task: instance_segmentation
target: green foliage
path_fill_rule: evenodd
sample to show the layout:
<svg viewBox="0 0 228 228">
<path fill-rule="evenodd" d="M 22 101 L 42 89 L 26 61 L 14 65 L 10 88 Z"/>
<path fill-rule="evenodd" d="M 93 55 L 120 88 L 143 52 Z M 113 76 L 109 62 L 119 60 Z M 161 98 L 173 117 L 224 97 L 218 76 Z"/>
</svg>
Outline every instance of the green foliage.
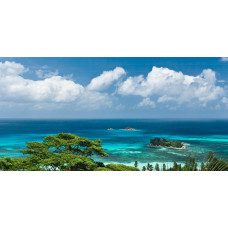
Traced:
<svg viewBox="0 0 228 228">
<path fill-rule="evenodd" d="M 189 155 L 186 159 L 185 165 L 184 166 L 182 170 L 183 171 L 197 171 L 197 164 L 195 158 L 193 158 Z"/>
<path fill-rule="evenodd" d="M 182 171 L 182 169 L 181 164 L 176 164 L 178 163 L 174 162 L 173 167 L 170 168 L 169 171 Z"/>
<path fill-rule="evenodd" d="M 95 154 L 101 156 L 108 156 L 104 151 L 101 145 L 101 140 L 91 140 L 67 133 L 60 133 L 54 136 L 48 136 L 44 138 L 43 142 L 28 142 L 25 150 L 22 150 L 23 154 L 34 154 L 38 155 L 40 153 L 45 154 L 43 153 L 48 153 L 52 152 L 57 154 L 65 152 L 70 152 L 79 155 L 87 156 L 91 156 Z"/>
<path fill-rule="evenodd" d="M 91 159 L 84 156 L 71 154 L 67 153 L 63 153 L 61 154 L 53 154 L 48 157 L 44 158 L 40 158 L 35 155 L 29 156 L 26 158 L 1 158 L 0 161 L 0 170 L 17 171 L 59 171 L 68 171 L 66 170 L 73 171 L 91 171 L 97 168 L 97 164 Z"/>
<path fill-rule="evenodd" d="M 206 171 L 206 168 L 203 162 L 202 161 L 200 171 Z"/>
<path fill-rule="evenodd" d="M 211 151 L 210 150 L 208 157 L 205 167 L 205 170 L 208 171 L 228 171 L 228 162 L 227 162 L 220 160 L 213 155 L 215 154 Z"/>
<path fill-rule="evenodd" d="M 40 163 L 42 167 L 44 167 L 45 170 L 56 171 L 60 170 L 61 171 L 93 171 L 96 167 L 97 169 L 97 164 L 91 159 L 87 157 L 79 155 L 76 155 L 68 152 L 64 152 L 60 154 L 55 154 L 49 158 L 43 159 Z"/>
<path fill-rule="evenodd" d="M 159 146 L 168 147 L 181 148 L 183 145 L 183 143 L 177 140 L 167 140 L 164 138 L 155 138 L 150 140 L 150 145 L 153 146 Z"/>
<path fill-rule="evenodd" d="M 139 171 L 139 169 L 135 167 L 128 166 L 121 164 L 109 164 L 105 166 L 107 168 L 112 170 L 113 171 Z"/>
<path fill-rule="evenodd" d="M 102 147 L 100 140 L 89 140 L 86 138 L 82 138 L 75 135 L 69 134 L 60 133 L 55 136 L 49 136 L 44 138 L 43 142 L 28 142 L 25 150 L 21 151 L 26 155 L 30 155 L 24 158 L 0 158 L 0 170 L 5 170 L 20 171 L 25 170 L 36 171 L 40 170 L 51 171 L 94 171 L 92 170 L 101 171 L 138 171 L 139 169 L 135 167 L 132 167 L 120 164 L 110 164 L 105 166 L 102 162 L 96 162 L 88 157 L 95 154 L 102 156 L 107 156 Z"/>
<path fill-rule="evenodd" d="M 14 171 L 16 167 L 19 167 L 17 168 L 22 169 L 23 165 L 23 161 L 22 159 L 18 159 L 7 157 L 3 158 L 1 158 L 0 161 L 0 169 L 4 171 L 6 170 L 13 171 Z"/>
<path fill-rule="evenodd" d="M 114 171 L 106 167 L 96 167 L 98 168 L 94 169 L 94 171 Z"/>
<path fill-rule="evenodd" d="M 159 165 L 160 164 L 156 163 L 155 168 L 156 171 L 160 171 Z"/>
<path fill-rule="evenodd" d="M 75 135 L 69 134 L 60 133 L 55 136 L 49 136 L 44 138 L 43 142 L 28 142 L 25 150 L 21 151 L 26 155 L 30 155 L 24 158 L 0 158 L 0 170 L 25 170 L 36 171 L 41 170 L 50 171 L 90 171 L 94 170 L 99 167 L 104 167 L 104 164 L 100 162 L 94 162 L 89 156 L 96 154 L 102 156 L 107 156 L 102 147 L 100 140 L 89 140 L 86 138 L 82 138 Z"/>
<path fill-rule="evenodd" d="M 185 165 L 182 167 L 181 168 L 181 164 L 177 164 L 175 161 L 173 167 L 169 168 L 169 171 L 228 171 L 228 162 L 222 161 L 215 157 L 214 153 L 210 151 L 205 165 L 204 162 L 202 162 L 200 168 L 197 168 L 197 164 L 195 158 L 193 158 L 190 156 L 189 155 L 186 159 Z"/>
<path fill-rule="evenodd" d="M 146 171 L 146 167 L 144 165 L 142 168 L 142 171 Z"/>
<path fill-rule="evenodd" d="M 135 161 L 134 166 L 136 169 L 138 166 L 138 161 Z"/>
<path fill-rule="evenodd" d="M 135 167 L 132 167 L 120 164 L 109 164 L 105 166 L 102 162 L 96 162 L 88 157 L 95 154 L 102 156 L 107 156 L 102 147 L 100 140 L 89 140 L 86 138 L 82 138 L 75 135 L 69 134 L 60 133 L 55 136 L 49 136 L 44 138 L 43 142 L 28 142 L 25 150 L 21 151 L 28 157 L 22 158 L 0 158 L 0 170 L 23 171 L 21 170 L 38 171 L 95 171 L 139 171 L 139 169 Z"/>
<path fill-rule="evenodd" d="M 147 170 L 149 171 L 153 171 L 153 165 L 149 163 L 147 165 Z"/>
<path fill-rule="evenodd" d="M 173 147 L 177 148 L 181 148 L 183 146 L 183 142 L 182 144 L 181 142 L 177 140 L 173 140 L 172 143 Z"/>
<path fill-rule="evenodd" d="M 94 162 L 96 163 L 98 167 L 105 167 L 104 163 L 102 162 Z"/>
<path fill-rule="evenodd" d="M 163 171 L 166 171 L 166 166 L 167 165 L 163 164 Z"/>
</svg>

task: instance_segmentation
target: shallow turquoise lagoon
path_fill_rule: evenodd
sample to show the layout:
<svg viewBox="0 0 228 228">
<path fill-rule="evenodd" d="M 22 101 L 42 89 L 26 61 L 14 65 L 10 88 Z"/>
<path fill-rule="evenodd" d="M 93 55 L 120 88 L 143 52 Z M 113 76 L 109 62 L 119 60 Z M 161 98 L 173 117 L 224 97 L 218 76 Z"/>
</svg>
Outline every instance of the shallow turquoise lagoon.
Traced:
<svg viewBox="0 0 228 228">
<path fill-rule="evenodd" d="M 27 141 L 42 141 L 43 137 L 61 132 L 77 134 L 82 137 L 86 137 L 90 139 L 101 139 L 103 147 L 110 156 L 104 158 L 94 157 L 94 159 L 108 163 L 115 163 L 132 164 L 137 160 L 141 166 L 146 163 L 164 163 L 169 164 L 175 161 L 185 163 L 186 156 L 190 154 L 196 158 L 198 162 L 205 160 L 209 151 L 214 151 L 219 158 L 228 160 L 228 120 L 209 120 L 205 121 L 197 120 L 190 120 L 186 121 L 180 120 L 132 120 L 120 120 L 0 120 L 0 157 L 10 156 L 13 157 L 23 156 L 19 151 L 25 147 Z M 152 148 L 147 146 L 153 137 L 164 137 L 170 139 L 177 139 L 189 144 L 187 149 Z M 138 129 L 135 131 L 128 131 L 118 130 L 128 126 Z M 116 129 L 111 131 L 106 130 L 110 127 Z"/>
</svg>

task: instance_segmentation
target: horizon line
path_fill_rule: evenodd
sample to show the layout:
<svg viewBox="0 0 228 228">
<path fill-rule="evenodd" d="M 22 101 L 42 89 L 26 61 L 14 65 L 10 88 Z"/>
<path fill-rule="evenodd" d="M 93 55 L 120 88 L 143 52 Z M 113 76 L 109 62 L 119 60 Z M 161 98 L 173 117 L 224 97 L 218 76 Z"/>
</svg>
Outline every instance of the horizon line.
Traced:
<svg viewBox="0 0 228 228">
<path fill-rule="evenodd" d="M 204 117 L 193 117 L 189 118 L 181 117 L 180 118 L 176 117 L 166 117 L 168 118 L 163 117 L 157 118 L 159 117 L 149 118 L 141 118 L 137 117 L 131 118 L 108 118 L 110 117 L 104 118 L 76 118 L 72 117 L 64 118 L 53 118 L 49 117 L 45 118 L 35 117 L 0 117 L 0 120 L 228 120 L 228 118 L 222 118 Z"/>
</svg>

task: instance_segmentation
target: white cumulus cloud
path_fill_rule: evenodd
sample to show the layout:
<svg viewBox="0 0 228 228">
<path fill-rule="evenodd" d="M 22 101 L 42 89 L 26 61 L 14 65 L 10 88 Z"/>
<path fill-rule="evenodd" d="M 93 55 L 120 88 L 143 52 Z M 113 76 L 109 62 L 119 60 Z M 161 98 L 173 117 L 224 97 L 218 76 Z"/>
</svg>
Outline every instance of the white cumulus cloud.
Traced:
<svg viewBox="0 0 228 228">
<path fill-rule="evenodd" d="M 175 99 L 166 95 L 163 96 L 159 97 L 157 101 L 160 103 L 166 102 L 174 100 Z"/>
<path fill-rule="evenodd" d="M 138 105 L 138 107 L 149 107 L 154 108 L 156 106 L 155 102 L 150 100 L 150 98 L 144 98 Z"/>
<path fill-rule="evenodd" d="M 72 107 L 79 108 L 91 109 L 108 108 L 112 106 L 112 97 L 107 93 L 103 93 L 95 90 L 91 90 L 88 88 L 76 83 L 71 79 L 71 75 L 65 76 L 58 76 L 59 73 L 57 69 L 54 73 L 45 69 L 46 67 L 35 72 L 40 79 L 38 80 L 33 80 L 24 78 L 23 75 L 27 70 L 22 64 L 7 61 L 3 63 L 0 61 L 0 101 L 2 105 L 9 104 L 15 105 L 20 104 L 26 106 L 28 104 L 36 110 L 43 109 L 57 109 L 64 106 L 64 104 L 69 103 L 73 105 Z M 123 74 L 124 70 L 121 68 L 117 68 L 112 71 L 105 72 L 96 78 L 95 82 L 101 80 L 100 86 L 105 86 L 117 79 Z M 95 88 L 93 79 L 92 81 L 93 87 Z"/>
<path fill-rule="evenodd" d="M 27 69 L 21 64 L 13 62 L 5 61 L 4 63 L 0 62 L 0 77 L 3 77 L 7 75 L 16 76 L 20 74 L 22 74 L 29 70 Z"/>
<path fill-rule="evenodd" d="M 116 67 L 114 70 L 110 71 L 105 71 L 99 76 L 92 79 L 90 83 L 87 87 L 88 90 L 94 90 L 99 91 L 107 89 L 113 82 L 117 81 L 121 77 L 126 74 L 125 70 L 124 69 L 120 67 Z"/>
<path fill-rule="evenodd" d="M 53 71 L 43 70 L 38 70 L 35 72 L 39 79 L 40 77 L 40 79 L 49 78 L 54 76 L 58 76 L 59 74 L 58 70 L 51 72 Z"/>
<path fill-rule="evenodd" d="M 110 71 L 105 71 L 97 77 L 93 78 L 89 84 L 84 86 L 73 81 L 72 75 L 64 76 L 60 76 L 58 70 L 54 71 L 48 71 L 48 66 L 42 67 L 36 71 L 38 77 L 37 80 L 27 79 L 23 74 L 29 70 L 20 63 L 5 61 L 7 62 L 0 62 L 0 105 L 6 107 L 13 107 L 24 106 L 26 110 L 32 107 L 36 110 L 43 109 L 52 109 L 63 108 L 67 105 L 75 109 L 86 109 L 91 110 L 110 108 L 114 108 L 115 110 L 128 109 L 126 102 L 130 98 L 124 98 L 118 95 L 136 95 L 142 97 L 142 101 L 138 104 L 134 103 L 134 107 L 148 107 L 153 108 L 157 105 L 165 107 L 180 107 L 181 104 L 186 103 L 190 106 L 197 103 L 205 107 L 209 101 L 213 101 L 218 100 L 222 106 L 228 106 L 228 100 L 225 87 L 218 86 L 215 71 L 208 69 L 203 71 L 200 75 L 194 76 L 186 75 L 181 72 L 177 72 L 166 68 L 161 68 L 153 67 L 151 72 L 145 77 L 142 75 L 127 78 L 123 81 L 122 77 L 126 74 L 125 70 L 119 66 Z M 117 84 L 117 91 L 113 92 L 113 88 L 109 88 L 112 84 Z M 168 103 L 172 101 L 172 106 Z"/>
<path fill-rule="evenodd" d="M 60 76 L 54 76 L 41 80 L 36 80 L 38 81 L 23 78 L 20 74 L 23 74 L 26 70 L 23 65 L 13 62 L 7 62 L 3 63 L 0 63 L 0 97 L 3 97 L 8 100 L 12 99 L 14 100 L 37 101 L 65 102 L 73 101 L 83 92 L 84 88 L 80 85 L 71 80 L 68 80 Z"/>
<path fill-rule="evenodd" d="M 222 99 L 222 103 L 227 104 L 228 104 L 228 98 L 227 97 L 223 97 Z"/>
<path fill-rule="evenodd" d="M 129 77 L 120 85 L 118 89 L 118 93 L 124 95 L 136 95 L 144 97 L 154 96 L 158 96 L 158 102 L 165 102 L 173 100 L 179 103 L 188 102 L 195 100 L 206 106 L 207 102 L 215 100 L 220 97 L 224 94 L 224 90 L 221 86 L 216 86 L 216 79 L 215 72 L 209 69 L 205 70 L 198 76 L 193 76 L 185 75 L 181 72 L 177 72 L 166 68 L 162 68 L 153 67 L 151 72 L 150 72 L 145 79 L 142 75 L 134 77 Z"/>
</svg>

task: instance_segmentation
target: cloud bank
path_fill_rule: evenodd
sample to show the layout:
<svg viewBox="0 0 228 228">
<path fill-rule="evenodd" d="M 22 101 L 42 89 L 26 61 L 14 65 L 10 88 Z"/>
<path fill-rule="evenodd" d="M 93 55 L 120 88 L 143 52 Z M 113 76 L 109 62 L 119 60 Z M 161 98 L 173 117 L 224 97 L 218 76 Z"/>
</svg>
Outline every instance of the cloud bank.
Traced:
<svg viewBox="0 0 228 228">
<path fill-rule="evenodd" d="M 9 104 L 12 106 L 12 102 L 25 104 L 26 102 L 33 105 L 35 109 L 43 109 L 59 107 L 64 107 L 65 104 L 71 104 L 72 107 L 92 110 L 97 109 L 113 108 L 116 110 L 122 110 L 118 108 L 120 104 L 126 109 L 127 104 L 123 104 L 122 99 L 130 97 L 134 102 L 134 97 L 138 97 L 142 99 L 138 104 L 135 100 L 135 107 L 139 108 L 146 107 L 151 109 L 163 104 L 170 109 L 177 107 L 169 105 L 175 103 L 176 105 L 189 104 L 193 104 L 197 103 L 204 107 L 210 102 L 216 101 L 221 105 L 228 105 L 228 100 L 226 94 L 225 88 L 217 85 L 216 73 L 210 69 L 203 70 L 202 73 L 196 76 L 186 75 L 181 72 L 177 72 L 166 68 L 162 68 L 153 67 L 146 77 L 142 75 L 131 77 L 126 75 L 126 71 L 121 67 L 117 67 L 109 71 L 105 71 L 98 76 L 92 79 L 88 85 L 82 85 L 76 82 L 70 77 L 60 76 L 58 70 L 52 72 L 42 68 L 36 71 L 38 80 L 27 79 L 22 75 L 30 70 L 19 63 L 6 61 L 5 63 L 0 62 L 0 104 Z M 116 86 L 113 92 L 113 85 Z"/>
<path fill-rule="evenodd" d="M 152 71 L 148 74 L 146 78 L 141 75 L 134 77 L 129 77 L 120 85 L 118 89 L 118 93 L 122 95 L 132 95 L 146 97 L 152 96 L 156 96 L 159 103 L 174 101 L 180 104 L 186 102 L 198 101 L 206 106 L 207 102 L 215 100 L 224 95 L 224 90 L 221 86 L 216 86 L 216 79 L 215 72 L 209 69 L 205 70 L 198 76 L 193 76 L 185 75 L 181 72 L 177 72 L 166 68 L 161 68 L 153 67 Z"/>
<path fill-rule="evenodd" d="M 60 76 L 54 76 L 41 80 L 36 80 L 38 81 L 23 78 L 20 74 L 23 74 L 26 70 L 23 65 L 13 62 L 6 62 L 4 63 L 0 63 L 0 97 L 9 100 L 37 101 L 63 102 L 71 102 L 77 99 L 84 89 L 82 86 L 70 80 L 68 80 Z"/>
</svg>

